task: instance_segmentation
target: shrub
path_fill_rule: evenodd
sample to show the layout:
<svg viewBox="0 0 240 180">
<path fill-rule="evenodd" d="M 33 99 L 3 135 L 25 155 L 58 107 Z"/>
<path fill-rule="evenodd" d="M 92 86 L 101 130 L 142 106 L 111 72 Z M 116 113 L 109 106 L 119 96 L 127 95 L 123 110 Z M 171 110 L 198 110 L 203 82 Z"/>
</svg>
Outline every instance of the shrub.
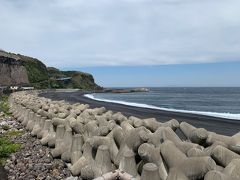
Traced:
<svg viewBox="0 0 240 180">
<path fill-rule="evenodd" d="M 14 143 L 9 140 L 8 138 L 4 137 L 0 137 L 0 163 L 2 164 L 4 163 L 6 158 L 9 157 L 10 154 L 15 152 L 19 150 L 21 147 L 21 145 L 19 144 Z"/>
<path fill-rule="evenodd" d="M 8 103 L 8 96 L 4 95 L 0 96 L 0 113 L 2 111 L 3 112 L 7 115 L 10 115 Z"/>
<path fill-rule="evenodd" d="M 10 126 L 8 125 L 2 125 L 2 129 L 6 131 L 10 129 Z"/>
</svg>

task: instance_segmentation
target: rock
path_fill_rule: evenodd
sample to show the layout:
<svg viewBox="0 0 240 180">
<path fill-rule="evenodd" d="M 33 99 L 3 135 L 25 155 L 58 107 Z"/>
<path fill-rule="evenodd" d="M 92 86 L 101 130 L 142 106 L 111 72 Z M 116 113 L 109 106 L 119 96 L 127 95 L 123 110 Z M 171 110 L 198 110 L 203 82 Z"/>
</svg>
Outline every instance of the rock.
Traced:
<svg viewBox="0 0 240 180">
<path fill-rule="evenodd" d="M 29 170 L 33 170 L 33 166 L 34 168 L 33 164 L 28 164 L 28 168 Z"/>
<path fill-rule="evenodd" d="M 55 177 L 59 176 L 60 174 L 58 170 L 59 169 L 55 169 L 52 171 L 52 175 Z"/>
<path fill-rule="evenodd" d="M 67 178 L 65 179 L 67 180 L 78 180 L 78 177 L 71 176 Z"/>
<path fill-rule="evenodd" d="M 52 164 L 48 163 L 50 164 L 44 164 L 45 168 L 48 170 L 52 169 Z"/>
<path fill-rule="evenodd" d="M 47 176 L 45 180 L 50 180 L 53 179 L 49 176 Z"/>
<path fill-rule="evenodd" d="M 45 179 L 45 174 L 44 173 L 40 173 L 37 177 L 38 180 L 42 180 Z"/>
<path fill-rule="evenodd" d="M 14 162 L 16 161 L 16 159 L 15 155 L 12 155 L 11 157 L 11 161 Z"/>
</svg>

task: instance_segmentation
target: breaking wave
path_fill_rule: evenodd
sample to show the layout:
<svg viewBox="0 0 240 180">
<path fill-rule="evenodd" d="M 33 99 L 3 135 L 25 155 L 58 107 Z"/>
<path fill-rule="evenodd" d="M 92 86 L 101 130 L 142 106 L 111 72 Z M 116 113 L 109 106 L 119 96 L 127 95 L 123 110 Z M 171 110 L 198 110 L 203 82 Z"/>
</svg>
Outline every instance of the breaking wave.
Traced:
<svg viewBox="0 0 240 180">
<path fill-rule="evenodd" d="M 131 106 L 145 108 L 161 110 L 174 112 L 187 113 L 201 115 L 216 117 L 230 119 L 236 120 L 240 120 L 240 114 L 224 113 L 213 112 L 197 111 L 185 110 L 175 109 L 159 107 L 151 105 L 144 104 L 131 102 L 122 101 L 106 99 L 98 98 L 94 97 L 94 95 L 92 94 L 85 94 L 84 96 L 91 99 L 104 102 L 116 103 L 119 104 Z"/>
</svg>

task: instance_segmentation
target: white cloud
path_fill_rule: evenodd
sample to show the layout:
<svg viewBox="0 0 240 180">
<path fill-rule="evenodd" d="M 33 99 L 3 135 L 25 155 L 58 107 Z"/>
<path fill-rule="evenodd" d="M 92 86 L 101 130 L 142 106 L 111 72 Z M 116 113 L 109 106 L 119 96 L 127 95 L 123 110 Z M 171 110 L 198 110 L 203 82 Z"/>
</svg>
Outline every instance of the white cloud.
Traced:
<svg viewBox="0 0 240 180">
<path fill-rule="evenodd" d="M 117 0 L 73 0 L 69 1 L 61 0 L 0 0 L 0 48 L 36 57 L 42 60 L 49 66 L 64 67 L 91 66 L 118 65 L 173 64 L 211 62 L 240 60 L 240 13 L 239 9 L 240 5 L 240 0 Z"/>
</svg>

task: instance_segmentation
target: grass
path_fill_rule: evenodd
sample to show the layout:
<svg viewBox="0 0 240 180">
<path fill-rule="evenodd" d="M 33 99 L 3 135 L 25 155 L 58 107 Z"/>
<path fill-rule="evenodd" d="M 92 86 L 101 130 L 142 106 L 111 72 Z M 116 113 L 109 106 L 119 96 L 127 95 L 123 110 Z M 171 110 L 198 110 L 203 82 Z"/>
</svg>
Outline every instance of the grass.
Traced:
<svg viewBox="0 0 240 180">
<path fill-rule="evenodd" d="M 6 133 L 0 135 L 0 165 L 4 165 L 6 161 L 6 160 L 10 155 L 12 153 L 16 152 L 21 148 L 21 144 L 15 143 L 10 140 L 15 136 L 18 136 L 22 134 L 24 132 L 22 131 L 8 131 L 10 128 L 10 126 L 6 125 L 2 125 L 2 129 L 6 130 L 8 132 L 4 132 Z M 3 95 L 5 96 L 0 96 L 0 112 L 4 112 L 4 115 L 11 115 L 11 113 L 9 111 L 8 100 L 8 96 Z"/>
<path fill-rule="evenodd" d="M 19 131 L 9 131 L 4 134 L 5 137 L 11 138 L 17 136 L 19 136 L 23 134 L 23 131 L 21 130 Z"/>
<path fill-rule="evenodd" d="M 11 115 L 11 113 L 9 111 L 8 100 L 8 96 L 4 95 L 1 95 L 0 98 L 0 112 L 2 112 L 6 115 Z"/>
<path fill-rule="evenodd" d="M 12 153 L 16 152 L 21 148 L 21 144 L 14 143 L 11 141 L 10 141 L 8 137 L 2 136 L 4 137 L 0 137 L 0 164 L 3 165 L 4 165 L 6 160 L 9 156 Z"/>
<path fill-rule="evenodd" d="M 11 139 L 12 137 L 21 135 L 22 133 L 23 135 L 23 131 L 9 131 L 0 136 L 0 165 L 4 165 L 7 159 L 10 155 L 11 154 L 16 152 L 21 148 L 21 144 L 12 142 Z"/>
</svg>

